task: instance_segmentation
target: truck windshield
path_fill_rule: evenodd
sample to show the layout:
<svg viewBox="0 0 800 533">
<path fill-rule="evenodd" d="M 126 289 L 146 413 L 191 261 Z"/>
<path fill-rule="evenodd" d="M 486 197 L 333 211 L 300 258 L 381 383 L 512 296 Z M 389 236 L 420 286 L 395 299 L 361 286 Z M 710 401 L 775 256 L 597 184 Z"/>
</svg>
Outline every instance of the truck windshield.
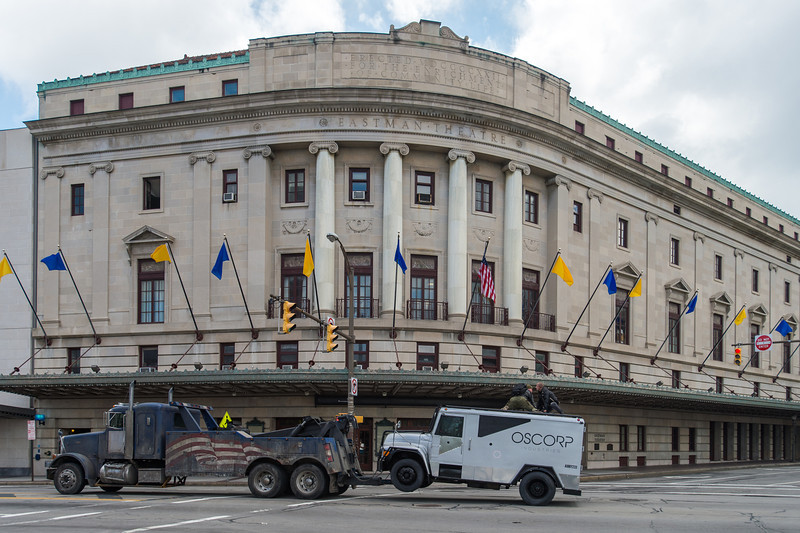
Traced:
<svg viewBox="0 0 800 533">
<path fill-rule="evenodd" d="M 119 429 L 124 428 L 124 412 L 107 412 L 107 427 L 112 428 Z"/>
</svg>

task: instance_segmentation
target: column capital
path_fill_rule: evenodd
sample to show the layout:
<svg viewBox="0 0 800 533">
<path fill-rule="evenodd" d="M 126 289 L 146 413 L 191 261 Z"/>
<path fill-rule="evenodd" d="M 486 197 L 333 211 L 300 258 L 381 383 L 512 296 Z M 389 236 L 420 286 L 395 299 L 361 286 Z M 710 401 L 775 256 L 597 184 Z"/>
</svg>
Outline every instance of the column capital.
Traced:
<svg viewBox="0 0 800 533">
<path fill-rule="evenodd" d="M 113 162 L 99 162 L 90 164 L 88 169 L 90 174 L 93 175 L 99 170 L 104 170 L 107 174 L 111 174 L 114 170 L 114 166 Z"/>
<path fill-rule="evenodd" d="M 245 160 L 249 160 L 253 155 L 259 154 L 265 159 L 274 157 L 273 155 L 271 147 L 267 145 L 260 147 L 248 147 L 244 149 L 242 155 Z"/>
<path fill-rule="evenodd" d="M 596 189 L 590 188 L 587 191 L 587 196 L 589 200 L 596 199 L 600 204 L 603 202 L 604 198 L 604 194 Z"/>
<path fill-rule="evenodd" d="M 550 187 L 555 186 L 565 186 L 568 191 L 571 190 L 571 184 L 572 186 L 571 180 L 565 177 L 560 175 L 556 175 L 546 181 L 546 186 Z"/>
<path fill-rule="evenodd" d="M 213 163 L 216 159 L 216 154 L 212 151 L 207 152 L 198 152 L 190 154 L 189 158 L 189 162 L 192 166 L 200 160 L 200 159 L 204 159 L 207 163 Z"/>
<path fill-rule="evenodd" d="M 474 163 L 476 158 L 473 152 L 464 150 L 456 149 L 451 149 L 448 153 L 447 158 L 452 161 L 455 161 L 459 158 L 465 158 L 468 164 Z"/>
<path fill-rule="evenodd" d="M 317 154 L 321 150 L 328 150 L 332 154 L 336 154 L 339 148 L 337 143 L 333 141 L 323 141 L 319 142 L 314 142 L 310 144 L 309 149 L 310 154 Z"/>
<path fill-rule="evenodd" d="M 524 163 L 517 161 L 510 160 L 501 170 L 506 173 L 511 173 L 515 172 L 519 169 L 525 176 L 530 175 L 531 171 L 530 166 Z"/>
<path fill-rule="evenodd" d="M 407 144 L 401 143 L 382 143 L 379 148 L 380 152 L 384 155 L 388 155 L 392 151 L 399 151 L 400 155 L 405 156 L 409 154 L 409 148 Z"/>
<path fill-rule="evenodd" d="M 744 251 L 740 249 L 736 248 L 735 250 L 734 248 L 734 257 L 737 257 L 741 259 L 744 259 Z"/>
<path fill-rule="evenodd" d="M 645 213 L 645 218 L 646 222 L 653 222 L 657 225 L 659 221 L 659 217 L 656 215 L 652 213 L 648 212 Z"/>
<path fill-rule="evenodd" d="M 702 234 L 698 232 L 694 232 L 693 235 L 693 237 L 695 241 L 699 241 L 703 243 L 705 243 L 705 241 L 706 237 Z"/>
<path fill-rule="evenodd" d="M 45 180 L 49 175 L 54 175 L 58 178 L 63 178 L 65 171 L 63 167 L 46 167 L 41 169 L 40 175 L 40 179 Z"/>
</svg>

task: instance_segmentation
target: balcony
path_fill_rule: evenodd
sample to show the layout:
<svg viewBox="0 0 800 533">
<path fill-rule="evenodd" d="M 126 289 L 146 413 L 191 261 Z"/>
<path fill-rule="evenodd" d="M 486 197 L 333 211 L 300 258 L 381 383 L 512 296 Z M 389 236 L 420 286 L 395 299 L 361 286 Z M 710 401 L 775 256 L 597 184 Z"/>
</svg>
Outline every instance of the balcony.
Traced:
<svg viewBox="0 0 800 533">
<path fill-rule="evenodd" d="M 534 329 L 555 332 L 555 316 L 553 315 L 542 313 L 534 313 L 530 320 L 528 323 L 528 328 Z M 524 320 L 527 321 L 528 317 L 526 316 Z"/>
<path fill-rule="evenodd" d="M 485 324 L 508 325 L 508 308 L 498 307 L 491 304 L 472 304 L 470 310 L 471 322 Z"/>
<path fill-rule="evenodd" d="M 272 301 L 268 308 L 268 319 L 279 318 L 283 317 L 283 304 L 279 301 Z M 310 299 L 306 298 L 302 298 L 294 302 L 299 308 L 311 314 L 311 304 Z M 302 318 L 300 315 L 298 318 Z"/>
<path fill-rule="evenodd" d="M 407 301 L 406 318 L 413 320 L 448 320 L 448 307 L 447 302 L 437 302 L 432 300 L 416 299 L 410 299 Z"/>
<path fill-rule="evenodd" d="M 354 298 L 354 318 L 379 318 L 379 300 L 372 298 Z M 340 318 L 345 318 L 349 317 L 348 310 L 348 299 L 336 299 L 336 316 Z"/>
</svg>

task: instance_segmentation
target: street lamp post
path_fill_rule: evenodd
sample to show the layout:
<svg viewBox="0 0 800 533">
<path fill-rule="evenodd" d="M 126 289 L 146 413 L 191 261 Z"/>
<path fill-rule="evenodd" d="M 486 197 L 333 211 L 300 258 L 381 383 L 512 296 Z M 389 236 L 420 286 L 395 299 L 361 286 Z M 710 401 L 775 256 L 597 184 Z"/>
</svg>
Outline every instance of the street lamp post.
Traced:
<svg viewBox="0 0 800 533">
<path fill-rule="evenodd" d="M 347 273 L 349 286 L 348 295 L 348 331 L 349 339 L 346 344 L 346 364 L 348 372 L 348 377 L 347 388 L 348 394 L 347 398 L 348 410 L 348 414 L 354 414 L 354 399 L 352 387 L 352 381 L 354 369 L 353 345 L 355 341 L 354 332 L 354 277 L 352 267 L 349 261 L 347 252 L 338 236 L 334 233 L 327 233 L 327 239 L 333 243 L 338 243 L 344 258 L 345 266 Z"/>
</svg>

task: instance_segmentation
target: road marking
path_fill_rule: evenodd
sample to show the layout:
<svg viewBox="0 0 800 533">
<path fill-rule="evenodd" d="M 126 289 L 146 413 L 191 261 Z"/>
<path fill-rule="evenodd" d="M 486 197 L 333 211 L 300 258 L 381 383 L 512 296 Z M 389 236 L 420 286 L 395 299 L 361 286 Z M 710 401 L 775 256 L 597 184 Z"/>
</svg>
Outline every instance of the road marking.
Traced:
<svg viewBox="0 0 800 533">
<path fill-rule="evenodd" d="M 673 491 L 659 491 L 653 495 L 668 495 L 691 496 L 703 495 L 712 496 L 728 496 L 735 495 L 740 497 L 763 498 L 777 498 L 800 499 L 800 494 L 776 494 L 772 493 L 763 495 L 723 492 L 713 492 Z M 620 496 L 627 496 L 637 497 L 641 496 L 639 493 L 631 495 L 610 490 L 583 490 L 583 495 L 598 493 L 614 494 Z"/>
<path fill-rule="evenodd" d="M 50 521 L 54 521 L 89 516 L 93 515 L 102 514 L 102 512 L 94 512 L 90 513 L 83 513 L 72 515 L 68 515 L 43 519 L 39 520 L 33 520 L 21 522 L 9 523 L 0 523 L 0 527 L 11 526 L 25 525 L 38 523 Z"/>
<path fill-rule="evenodd" d="M 102 513 L 100 512 L 92 512 L 90 513 L 84 513 L 72 515 L 68 515 L 57 517 L 55 517 L 48 520 L 56 521 L 54 520 L 59 520 L 75 518 L 95 515 L 100 514 Z"/>
<path fill-rule="evenodd" d="M 187 500 L 180 500 L 172 502 L 170 503 L 176 504 L 189 503 L 209 500 L 227 498 L 227 496 L 217 496 L 213 497 L 209 497 L 199 498 Z"/>
<path fill-rule="evenodd" d="M 133 533 L 173 527 L 175 527 L 192 524 L 208 521 L 224 519 L 229 517 L 229 515 L 219 515 L 221 516 L 216 516 L 199 519 L 180 522 L 169 524 L 164 524 L 129 530 L 122 533 Z"/>
<path fill-rule="evenodd" d="M 48 512 L 50 511 L 31 511 L 33 512 L 29 512 L 10 514 L 4 514 L 0 515 L 0 518 L 9 518 L 23 516 L 35 514 L 39 514 Z"/>
<path fill-rule="evenodd" d="M 314 505 L 320 505 L 330 503 L 346 502 L 359 499 L 372 498 L 376 498 L 402 495 L 411 493 L 404 493 L 393 493 L 359 496 L 353 496 L 344 498 L 317 500 L 294 504 L 287 505 L 286 508 L 293 508 Z"/>
</svg>

